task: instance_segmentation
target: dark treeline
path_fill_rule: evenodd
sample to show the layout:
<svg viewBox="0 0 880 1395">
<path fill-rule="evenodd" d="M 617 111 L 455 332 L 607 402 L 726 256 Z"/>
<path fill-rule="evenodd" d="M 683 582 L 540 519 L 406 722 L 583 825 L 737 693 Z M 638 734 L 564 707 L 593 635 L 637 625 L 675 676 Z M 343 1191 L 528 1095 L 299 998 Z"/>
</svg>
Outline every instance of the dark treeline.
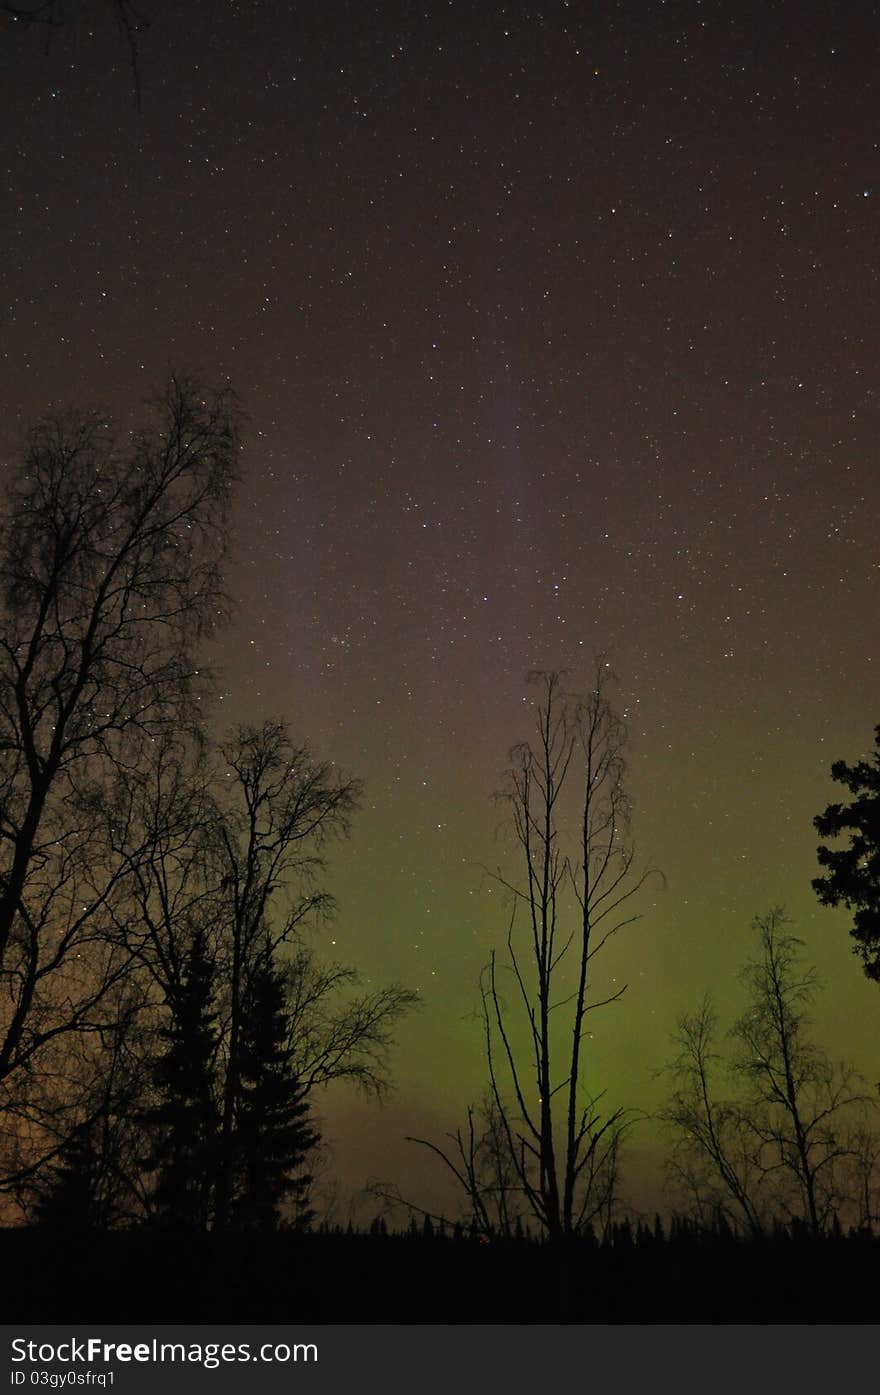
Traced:
<svg viewBox="0 0 880 1395">
<path fill-rule="evenodd" d="M 321 1223 L 314 1181 L 323 1150 L 315 1103 L 324 1087 L 339 1080 L 378 1098 L 388 1089 L 395 1028 L 419 998 L 399 982 L 364 990 L 351 967 L 321 957 L 318 930 L 335 909 L 324 883 L 328 846 L 349 836 L 361 788 L 277 721 L 215 733 L 210 702 L 215 685 L 198 652 L 229 612 L 222 579 L 242 420 L 233 393 L 172 376 L 140 432 L 117 435 L 101 412 L 58 412 L 37 425 L 10 484 L 0 542 L 0 1137 L 1 1262 L 24 1312 L 39 1292 L 42 1315 L 71 1318 L 71 1285 L 105 1316 L 383 1320 L 861 1320 L 880 1213 L 877 1090 L 817 1042 L 811 1016 L 821 986 L 782 907 L 756 915 L 741 972 L 742 1011 L 723 1031 L 711 996 L 679 1016 L 663 1073 L 667 1098 L 654 1118 L 667 1134 L 671 1222 L 628 1219 L 622 1176 L 627 1140 L 638 1119 L 595 1074 L 593 1022 L 625 999 L 626 984 L 601 975 L 617 937 L 639 919 L 641 892 L 660 873 L 638 860 L 626 787 L 626 730 L 610 699 L 613 676 L 602 658 L 580 694 L 558 673 L 531 674 L 533 733 L 512 751 L 498 800 L 506 817 L 510 857 L 495 875 L 508 907 L 507 933 L 479 980 L 486 1088 L 447 1138 L 412 1140 L 456 1185 L 460 1209 L 450 1221 L 427 1214 L 409 1185 L 373 1183 L 378 1216 L 368 1234 L 341 1233 Z M 818 834 L 850 845 L 819 849 L 818 898 L 856 912 L 852 933 L 868 976 L 876 978 L 880 922 L 880 727 L 876 755 L 831 771 L 853 798 L 815 818 Z M 123 1265 L 127 1273 L 124 1313 L 109 1277 Z"/>
<path fill-rule="evenodd" d="M 669 1225 L 619 1223 L 602 1243 L 586 1237 L 563 1247 L 526 1237 L 485 1244 L 459 1226 L 426 1232 L 423 1224 L 397 1233 L 354 1233 L 334 1227 L 300 1235 L 202 1232 L 186 1239 L 151 1231 L 60 1238 L 51 1232 L 16 1229 L 0 1233 L 0 1264 L 7 1277 L 4 1305 L 7 1321 L 31 1318 L 37 1311 L 45 1321 L 174 1321 L 197 1321 L 517 1323 L 522 1322 L 757 1323 L 874 1322 L 874 1278 L 878 1257 L 877 1240 L 863 1234 L 835 1234 L 817 1241 L 802 1230 L 779 1227 L 761 1240 L 737 1240 L 727 1227 L 701 1228 L 684 1218 Z"/>
</svg>

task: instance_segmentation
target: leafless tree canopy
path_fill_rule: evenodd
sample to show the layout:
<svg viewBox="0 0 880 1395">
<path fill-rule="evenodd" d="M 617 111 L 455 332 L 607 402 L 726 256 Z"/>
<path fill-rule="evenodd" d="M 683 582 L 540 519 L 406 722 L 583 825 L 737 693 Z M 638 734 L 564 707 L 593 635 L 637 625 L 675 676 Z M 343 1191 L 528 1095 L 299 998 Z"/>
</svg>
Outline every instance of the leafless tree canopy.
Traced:
<svg viewBox="0 0 880 1395">
<path fill-rule="evenodd" d="M 713 1225 L 722 1214 L 734 1229 L 744 1229 L 755 1236 L 763 1230 L 761 1174 L 751 1143 L 745 1116 L 739 1101 L 718 1096 L 719 1080 L 723 1080 L 725 1064 L 717 1045 L 717 1017 L 711 998 L 707 993 L 695 1013 L 680 1015 L 673 1039 L 677 1054 L 668 1067 L 674 1088 L 661 1114 L 673 1133 L 674 1145 L 668 1164 L 673 1181 L 683 1188 L 694 1214 L 702 1224 Z"/>
<path fill-rule="evenodd" d="M 339 963 L 322 961 L 310 945 L 300 945 L 288 962 L 289 1043 L 300 1079 L 309 1093 L 334 1081 L 347 1080 L 366 1094 L 380 1099 L 385 1096 L 390 1086 L 389 1057 L 396 1027 L 402 1018 L 420 1005 L 419 994 L 395 982 L 376 989 L 362 990 L 358 971 Z"/>
<path fill-rule="evenodd" d="M 191 379 L 172 378 L 154 404 L 151 425 L 121 441 L 102 413 L 69 411 L 48 416 L 32 432 L 24 460 L 12 478 L 0 541 L 3 626 L 0 635 L 0 1080 L 7 1104 L 37 1103 L 53 1054 L 72 1036 L 101 1032 L 107 1026 L 104 1011 L 128 970 L 129 953 L 111 930 L 131 889 L 132 871 L 148 853 L 150 831 L 134 819 L 130 775 L 171 731 L 198 731 L 200 684 L 194 645 L 224 616 L 222 568 L 230 490 L 237 468 L 239 411 L 229 390 L 210 391 Z"/>
<path fill-rule="evenodd" d="M 716 1016 L 708 996 L 695 1014 L 680 1017 L 675 1040 L 679 1052 L 667 1068 L 674 1086 L 662 1115 L 675 1137 L 670 1169 L 684 1188 L 699 1219 L 710 1220 L 722 1213 L 734 1227 L 756 1235 L 775 1219 L 804 1224 L 814 1235 L 825 1233 L 843 1213 L 869 1227 L 875 1216 L 877 1141 L 871 1101 L 856 1073 L 846 1065 L 835 1065 L 812 1038 L 810 1014 L 819 986 L 815 970 L 803 963 L 802 942 L 793 934 L 783 909 L 777 906 L 752 922 L 759 948 L 740 973 L 749 1003 L 728 1034 L 730 1049 L 726 1056 L 718 1050 Z"/>
<path fill-rule="evenodd" d="M 845 1112 L 866 1099 L 852 1069 L 835 1066 L 810 1036 L 810 1014 L 819 986 L 816 970 L 803 964 L 803 942 L 794 935 L 783 909 L 778 907 L 755 920 L 760 952 L 745 965 L 741 976 L 750 997 L 749 1007 L 732 1028 L 735 1068 L 745 1085 L 751 1130 L 768 1169 L 782 1183 L 777 1191 L 778 1202 L 789 1215 L 801 1216 L 815 1235 L 824 1232 L 842 1202 L 841 1165 L 851 1155 Z"/>
<path fill-rule="evenodd" d="M 89 22 L 107 15 L 116 26 L 127 53 L 136 105 L 140 111 L 141 102 L 140 40 L 149 23 L 143 5 L 136 6 L 129 0 L 0 0 L 0 14 L 8 17 L 12 24 L 39 31 L 45 35 L 45 44 L 48 49 L 53 37 L 61 31 L 73 30 L 79 21 Z"/>
</svg>

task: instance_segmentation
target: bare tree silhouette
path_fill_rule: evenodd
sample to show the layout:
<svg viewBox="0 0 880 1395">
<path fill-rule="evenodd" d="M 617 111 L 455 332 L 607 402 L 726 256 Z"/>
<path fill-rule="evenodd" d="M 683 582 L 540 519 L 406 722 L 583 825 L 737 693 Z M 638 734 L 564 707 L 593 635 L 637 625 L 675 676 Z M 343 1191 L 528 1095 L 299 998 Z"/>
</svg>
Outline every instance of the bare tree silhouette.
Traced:
<svg viewBox="0 0 880 1395">
<path fill-rule="evenodd" d="M 617 1194 L 620 1144 L 630 1121 L 624 1109 L 605 1110 L 602 1092 L 588 1088 L 589 1015 L 623 997 L 626 985 L 598 989 L 594 984 L 596 958 L 620 930 L 638 919 L 635 898 L 652 872 L 638 869 L 629 831 L 630 806 L 624 787 L 626 731 L 607 698 L 611 668 L 599 659 L 591 689 L 583 695 L 566 692 L 561 673 L 532 673 L 528 680 L 538 689 L 533 740 L 514 747 L 500 802 L 510 813 L 519 874 L 493 874 L 512 902 L 505 955 L 492 954 L 480 983 L 483 1032 L 489 1081 L 488 1101 L 480 1111 L 469 1110 L 467 1128 L 450 1136 L 453 1149 L 417 1139 L 442 1159 L 466 1194 L 479 1229 L 489 1232 L 510 1222 L 512 1198 L 551 1240 L 569 1239 L 608 1222 Z"/>
<path fill-rule="evenodd" d="M 78 20 L 93 17 L 91 11 L 108 13 L 115 24 L 127 52 L 135 101 L 139 111 L 141 106 L 140 40 L 148 24 L 142 5 L 136 6 L 129 0 L 0 0 L 0 14 L 6 15 L 13 24 L 41 30 L 44 34 L 47 49 L 57 32 L 74 28 Z"/>
<path fill-rule="evenodd" d="M 672 1131 L 674 1141 L 668 1167 L 673 1183 L 682 1184 L 700 1223 L 711 1226 L 721 1214 L 735 1227 L 756 1237 L 764 1230 L 761 1189 L 763 1174 L 754 1155 L 753 1141 L 739 1100 L 717 1098 L 717 1079 L 727 1066 L 717 1047 L 717 1017 L 710 997 L 707 993 L 695 1013 L 680 1015 L 673 1039 L 678 1054 L 663 1070 L 674 1083 L 670 1098 L 658 1115 Z"/>
<path fill-rule="evenodd" d="M 804 1226 L 815 1236 L 826 1233 L 845 1208 L 870 1219 L 876 1144 L 869 1117 L 871 1102 L 853 1068 L 834 1064 L 810 1035 L 810 1014 L 819 986 L 815 969 L 803 963 L 802 941 L 792 934 L 783 908 L 776 907 L 752 921 L 759 948 L 739 975 L 748 993 L 748 1005 L 727 1034 L 731 1049 L 724 1058 L 716 1046 L 716 1016 L 708 996 L 695 1014 L 681 1016 L 674 1039 L 679 1053 L 666 1069 L 673 1082 L 672 1095 L 660 1113 L 676 1137 L 669 1170 L 686 1188 L 698 1219 L 709 1222 L 719 1215 L 755 1236 L 777 1219 Z M 727 1088 L 719 1097 L 719 1079 Z"/>
<path fill-rule="evenodd" d="M 753 922 L 760 946 L 757 955 L 745 963 L 741 976 L 749 994 L 750 1004 L 732 1028 L 734 1068 L 745 1083 L 745 1117 L 766 1170 L 778 1177 L 777 1198 L 787 1213 L 801 1216 L 815 1235 L 825 1232 L 841 1200 L 840 1165 L 851 1153 L 845 1122 L 846 1109 L 866 1099 L 851 1068 L 835 1067 L 821 1048 L 809 1038 L 810 1014 L 819 986 L 816 970 L 803 964 L 803 942 L 793 935 L 783 908 L 776 906 Z"/>
<path fill-rule="evenodd" d="M 126 777 L 168 732 L 200 729 L 199 699 L 205 680 L 196 656 L 199 639 L 210 633 L 226 610 L 221 575 L 229 495 L 237 466 L 240 411 L 229 389 L 209 390 L 189 378 L 172 377 L 153 404 L 153 423 L 119 445 L 105 416 L 95 412 L 65 411 L 44 419 L 33 431 L 23 462 L 12 478 L 0 540 L 0 580 L 4 612 L 0 651 L 0 1083 L 4 1106 L 40 1108 L 51 1053 L 64 1050 L 64 1039 L 112 1028 L 112 1014 L 103 1011 L 130 970 L 132 955 L 113 928 L 132 890 L 132 868 L 148 855 L 151 838 L 131 820 Z"/>
</svg>

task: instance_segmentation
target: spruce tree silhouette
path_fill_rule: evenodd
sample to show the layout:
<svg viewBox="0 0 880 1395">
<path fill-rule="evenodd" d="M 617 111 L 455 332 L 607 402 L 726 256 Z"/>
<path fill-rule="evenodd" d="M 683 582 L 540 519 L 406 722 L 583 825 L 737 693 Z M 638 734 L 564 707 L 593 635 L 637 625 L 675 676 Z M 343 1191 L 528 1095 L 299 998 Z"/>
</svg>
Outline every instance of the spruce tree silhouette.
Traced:
<svg viewBox="0 0 880 1395">
<path fill-rule="evenodd" d="M 35 1224 L 45 1228 L 62 1231 L 83 1231 L 99 1227 L 103 1222 L 102 1206 L 99 1194 L 100 1162 L 93 1141 L 91 1124 L 84 1124 L 75 1129 L 59 1151 L 57 1162 L 47 1170 L 41 1190 L 37 1194 L 34 1212 Z"/>
<path fill-rule="evenodd" d="M 175 1001 L 171 1003 L 171 1021 L 159 1031 L 167 1046 L 154 1065 L 154 1079 L 158 1093 L 157 1104 L 145 1114 L 144 1122 L 155 1134 L 155 1142 L 144 1164 L 157 1174 L 152 1198 L 155 1220 L 170 1229 L 206 1229 L 209 1221 L 215 1168 L 218 1116 L 212 1089 L 216 1035 L 213 1005 L 213 967 L 207 953 L 205 933 L 199 930 L 193 940 Z"/>
<path fill-rule="evenodd" d="M 292 1228 L 306 1229 L 315 1215 L 307 1203 L 313 1178 L 302 1170 L 307 1153 L 319 1142 L 319 1135 L 309 1122 L 310 1107 L 293 1064 L 293 1052 L 290 1046 L 284 972 L 267 955 L 262 957 L 253 971 L 243 999 L 234 1134 L 234 1192 L 230 1212 L 233 1229 L 269 1232 L 279 1229 L 287 1218 Z"/>
<path fill-rule="evenodd" d="M 880 728 L 875 727 L 875 750 L 870 760 L 860 760 L 853 767 L 839 760 L 831 766 L 832 779 L 846 787 L 854 798 L 849 804 L 833 803 L 814 819 L 814 826 L 822 838 L 836 838 L 849 833 L 849 847 L 834 850 L 820 844 L 817 852 L 819 865 L 827 869 L 827 875 L 814 879 L 811 884 L 821 903 L 831 906 L 842 904 L 849 910 L 855 910 L 853 926 L 850 933 L 856 942 L 855 952 L 861 956 L 866 977 L 880 982 Z"/>
</svg>

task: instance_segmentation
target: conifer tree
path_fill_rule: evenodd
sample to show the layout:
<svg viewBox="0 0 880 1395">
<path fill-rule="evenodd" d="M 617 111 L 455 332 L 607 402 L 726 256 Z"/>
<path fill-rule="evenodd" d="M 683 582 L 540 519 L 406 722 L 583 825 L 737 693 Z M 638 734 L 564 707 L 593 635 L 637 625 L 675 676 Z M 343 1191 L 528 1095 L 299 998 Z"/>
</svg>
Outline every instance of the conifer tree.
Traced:
<svg viewBox="0 0 880 1395">
<path fill-rule="evenodd" d="M 55 1230 L 70 1231 L 88 1230 L 100 1225 L 102 1221 L 102 1208 L 99 1196 L 99 1161 L 89 1125 L 83 1125 L 74 1130 L 59 1152 L 57 1160 L 47 1172 L 42 1186 L 36 1197 L 34 1217 L 39 1226 Z"/>
<path fill-rule="evenodd" d="M 813 880 L 812 886 L 822 904 L 833 906 L 843 905 L 854 914 L 851 935 L 856 942 L 854 951 L 861 956 L 866 977 L 880 982 L 880 727 L 875 728 L 875 750 L 868 759 L 862 758 L 853 765 L 838 760 L 831 767 L 832 779 L 845 787 L 853 797 L 848 804 L 832 803 L 814 819 L 814 827 L 823 838 L 839 839 L 848 836 L 848 846 L 832 848 L 821 844 L 817 851 L 818 860 L 826 874 Z"/>
<path fill-rule="evenodd" d="M 144 1120 L 155 1132 L 155 1143 L 145 1165 L 157 1172 L 153 1201 L 157 1221 L 170 1228 L 206 1229 L 209 1221 L 216 1160 L 217 1112 L 212 1088 L 216 1042 L 215 1015 L 213 1011 L 213 970 L 203 932 L 194 937 L 179 985 L 170 1004 L 171 1020 L 159 1033 L 167 1046 L 153 1068 L 158 1100 Z"/>
<path fill-rule="evenodd" d="M 308 1101 L 292 1062 L 284 974 L 265 954 L 253 969 L 243 1000 L 233 1143 L 235 1159 L 235 1193 L 231 1210 L 232 1225 L 239 1230 L 276 1231 L 284 1222 L 284 1212 L 288 1211 L 296 1228 L 305 1229 L 314 1216 L 307 1203 L 312 1177 L 302 1170 L 307 1155 L 319 1139 L 310 1122 Z"/>
</svg>

